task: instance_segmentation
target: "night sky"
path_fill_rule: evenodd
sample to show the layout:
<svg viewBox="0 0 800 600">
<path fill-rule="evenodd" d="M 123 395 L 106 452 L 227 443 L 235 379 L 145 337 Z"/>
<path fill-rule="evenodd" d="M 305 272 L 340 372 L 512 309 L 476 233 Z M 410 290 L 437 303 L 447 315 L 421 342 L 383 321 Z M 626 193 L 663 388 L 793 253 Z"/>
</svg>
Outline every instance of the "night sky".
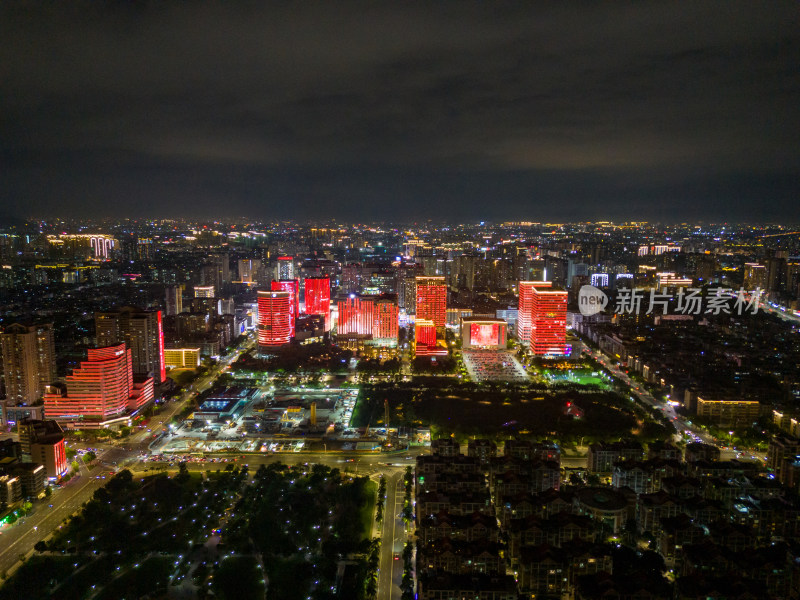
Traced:
<svg viewBox="0 0 800 600">
<path fill-rule="evenodd" d="M 0 3 L 0 212 L 26 217 L 70 216 L 314 218 L 339 217 L 343 219 L 560 220 L 615 219 L 800 221 L 800 5 L 796 2 L 688 2 L 581 3 L 305 3 L 96 2 Z"/>
</svg>

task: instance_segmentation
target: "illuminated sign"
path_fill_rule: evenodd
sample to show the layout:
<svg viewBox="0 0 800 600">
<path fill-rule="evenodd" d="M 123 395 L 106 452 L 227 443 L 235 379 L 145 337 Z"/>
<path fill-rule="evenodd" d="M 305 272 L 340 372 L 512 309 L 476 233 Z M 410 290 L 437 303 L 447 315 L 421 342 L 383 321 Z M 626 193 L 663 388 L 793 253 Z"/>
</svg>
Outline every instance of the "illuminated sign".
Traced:
<svg viewBox="0 0 800 600">
<path fill-rule="evenodd" d="M 474 323 L 470 325 L 470 341 L 472 346 L 498 346 L 499 327 L 498 324 L 486 324 Z"/>
</svg>

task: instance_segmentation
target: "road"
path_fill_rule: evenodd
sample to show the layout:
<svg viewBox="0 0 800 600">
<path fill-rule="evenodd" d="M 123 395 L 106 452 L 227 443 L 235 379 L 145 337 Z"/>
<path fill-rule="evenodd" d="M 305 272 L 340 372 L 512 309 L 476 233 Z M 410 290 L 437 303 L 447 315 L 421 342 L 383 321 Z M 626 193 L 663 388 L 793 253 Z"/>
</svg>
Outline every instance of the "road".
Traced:
<svg viewBox="0 0 800 600">
<path fill-rule="evenodd" d="M 393 473 L 385 475 L 387 479 L 387 497 L 381 531 L 381 547 L 379 564 L 378 599 L 387 600 L 399 599 L 401 594 L 400 584 L 402 580 L 403 570 L 402 551 L 406 541 L 406 534 L 405 525 L 400 515 L 403 508 L 405 490 L 403 482 L 403 470 L 397 470 Z M 395 555 L 400 556 L 399 560 L 394 559 Z"/>
<path fill-rule="evenodd" d="M 254 347 L 255 343 L 255 338 L 247 338 L 235 349 L 219 361 L 204 375 L 199 378 L 185 390 L 178 399 L 169 402 L 166 408 L 152 418 L 148 428 L 133 434 L 122 443 L 126 446 L 134 445 L 147 446 L 158 434 L 166 429 L 166 425 L 184 408 L 186 402 L 196 395 L 201 393 L 210 387 L 223 372 L 245 352 Z M 141 449 L 146 450 L 146 446 Z"/>
<path fill-rule="evenodd" d="M 95 490 L 105 484 L 106 480 L 97 478 L 103 474 L 107 474 L 107 470 L 98 465 L 90 471 L 82 464 L 79 476 L 73 478 L 60 489 L 56 490 L 50 498 L 51 508 L 45 503 L 36 503 L 34 513 L 22 519 L 11 527 L 4 528 L 0 541 L 0 573 L 7 573 L 19 560 L 20 554 L 28 554 L 37 542 L 44 539 L 59 526 L 62 522 L 80 509 L 84 502 L 90 499 Z"/>
</svg>

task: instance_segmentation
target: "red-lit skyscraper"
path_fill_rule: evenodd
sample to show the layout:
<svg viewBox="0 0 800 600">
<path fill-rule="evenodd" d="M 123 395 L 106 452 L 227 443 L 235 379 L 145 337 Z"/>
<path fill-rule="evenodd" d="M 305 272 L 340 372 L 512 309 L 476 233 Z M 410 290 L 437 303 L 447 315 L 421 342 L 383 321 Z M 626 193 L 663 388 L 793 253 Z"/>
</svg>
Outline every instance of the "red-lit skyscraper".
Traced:
<svg viewBox="0 0 800 600">
<path fill-rule="evenodd" d="M 447 289 L 444 276 L 427 276 L 423 277 L 416 277 L 416 318 L 432 321 L 440 333 L 443 332 L 446 322 L 446 311 Z"/>
<path fill-rule="evenodd" d="M 45 415 L 51 419 L 76 421 L 86 419 L 103 421 L 124 415 L 143 406 L 154 398 L 153 378 L 149 377 L 141 382 L 134 382 L 133 375 L 131 350 L 123 343 L 112 346 L 88 350 L 88 359 L 66 377 L 66 389 L 50 386 L 44 397 Z"/>
<path fill-rule="evenodd" d="M 306 277 L 304 281 L 305 295 L 305 313 L 324 316 L 327 323 L 330 313 L 330 278 L 326 276 L 322 277 Z"/>
<path fill-rule="evenodd" d="M 393 294 L 371 295 L 350 294 L 338 300 L 337 306 L 338 310 L 337 331 L 337 336 L 354 336 L 366 338 L 370 337 L 375 344 L 385 346 L 396 346 L 398 333 L 398 309 L 397 296 Z"/>
<path fill-rule="evenodd" d="M 397 296 L 392 294 L 386 294 L 376 298 L 375 303 L 373 329 L 372 334 L 374 339 L 385 345 L 396 345 L 398 337 L 398 319 L 399 309 Z"/>
<path fill-rule="evenodd" d="M 520 281 L 519 286 L 519 313 L 517 327 L 518 340 L 529 346 L 534 355 L 554 354 L 563 355 L 566 350 L 566 329 L 567 291 L 551 290 L 551 283 L 538 281 Z"/>
<path fill-rule="evenodd" d="M 258 345 L 265 348 L 272 348 L 288 344 L 293 337 L 294 323 L 292 316 L 293 301 L 291 292 L 283 291 L 258 291 L 258 316 L 257 325 Z"/>
<path fill-rule="evenodd" d="M 271 287 L 272 291 L 283 291 L 288 292 L 292 295 L 291 308 L 291 336 L 295 337 L 295 322 L 299 314 L 299 281 L 296 279 L 291 279 L 287 280 L 271 281 Z"/>
<path fill-rule="evenodd" d="M 338 335 L 350 335 L 355 334 L 361 336 L 367 336 L 372 335 L 374 320 L 374 313 L 375 305 L 373 296 L 363 296 L 356 294 L 350 294 L 337 302 L 338 311 L 337 329 L 336 331 Z"/>
</svg>

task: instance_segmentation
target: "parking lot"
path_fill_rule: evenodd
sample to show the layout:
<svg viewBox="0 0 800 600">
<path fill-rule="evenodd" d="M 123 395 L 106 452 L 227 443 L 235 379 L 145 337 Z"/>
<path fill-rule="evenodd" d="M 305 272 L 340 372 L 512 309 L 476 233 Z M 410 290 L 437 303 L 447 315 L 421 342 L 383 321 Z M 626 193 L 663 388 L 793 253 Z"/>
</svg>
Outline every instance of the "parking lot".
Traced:
<svg viewBox="0 0 800 600">
<path fill-rule="evenodd" d="M 471 379 L 476 382 L 491 381 L 522 383 L 529 381 L 529 377 L 520 363 L 511 353 L 503 351 L 481 350 L 463 350 L 463 357 L 464 364 Z"/>
</svg>

